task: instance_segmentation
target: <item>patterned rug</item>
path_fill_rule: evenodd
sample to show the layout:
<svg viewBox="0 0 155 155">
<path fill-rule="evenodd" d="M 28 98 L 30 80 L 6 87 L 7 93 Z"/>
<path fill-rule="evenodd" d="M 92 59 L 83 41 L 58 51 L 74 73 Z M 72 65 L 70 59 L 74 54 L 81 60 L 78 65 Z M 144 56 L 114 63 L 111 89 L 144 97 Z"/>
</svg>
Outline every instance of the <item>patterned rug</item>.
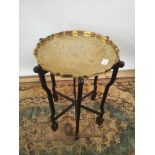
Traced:
<svg viewBox="0 0 155 155">
<path fill-rule="evenodd" d="M 40 86 L 39 82 L 29 83 L 20 83 L 20 122 L 19 126 L 20 142 L 20 149 L 19 151 L 20 155 L 134 155 L 135 128 L 134 125 L 134 78 L 126 78 L 124 79 L 118 79 L 110 89 L 106 102 L 105 107 L 104 121 L 103 125 L 99 126 L 95 123 L 96 119 L 96 115 L 82 109 L 81 111 L 80 126 L 80 137 L 76 142 L 74 139 L 75 123 L 74 108 L 70 109 L 67 113 L 58 119 L 58 130 L 55 132 L 51 130 L 50 114 L 50 110 L 48 105 L 48 101 L 45 93 Z M 97 97 L 95 101 L 93 101 L 89 98 L 83 101 L 82 104 L 86 105 L 98 111 L 105 86 L 109 80 L 107 79 L 100 79 L 98 82 L 98 86 Z M 57 81 L 57 90 L 72 97 L 73 88 L 72 87 L 72 81 Z M 58 102 L 55 102 L 56 112 L 59 113 L 66 107 L 71 104 L 60 96 Z M 93 80 L 85 80 L 84 89 L 84 94 L 92 90 L 93 86 Z M 48 86 L 51 87 L 51 83 L 48 83 Z"/>
</svg>

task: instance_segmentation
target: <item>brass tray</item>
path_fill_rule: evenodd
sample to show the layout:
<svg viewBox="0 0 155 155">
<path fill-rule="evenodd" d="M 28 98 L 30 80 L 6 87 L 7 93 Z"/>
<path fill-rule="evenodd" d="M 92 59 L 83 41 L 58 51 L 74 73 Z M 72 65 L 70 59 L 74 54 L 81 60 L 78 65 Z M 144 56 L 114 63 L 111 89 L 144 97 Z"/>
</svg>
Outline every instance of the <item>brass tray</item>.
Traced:
<svg viewBox="0 0 155 155">
<path fill-rule="evenodd" d="M 55 75 L 59 75 L 65 77 L 76 77 L 74 78 L 81 77 L 89 77 L 105 73 L 110 70 L 111 70 L 112 66 L 119 61 L 119 50 L 117 46 L 107 37 L 102 35 L 91 32 L 81 31 L 65 31 L 63 32 L 62 32 L 50 35 L 45 38 L 41 39 L 34 51 L 34 54 L 36 58 L 39 65 L 45 70 L 50 72 Z"/>
</svg>

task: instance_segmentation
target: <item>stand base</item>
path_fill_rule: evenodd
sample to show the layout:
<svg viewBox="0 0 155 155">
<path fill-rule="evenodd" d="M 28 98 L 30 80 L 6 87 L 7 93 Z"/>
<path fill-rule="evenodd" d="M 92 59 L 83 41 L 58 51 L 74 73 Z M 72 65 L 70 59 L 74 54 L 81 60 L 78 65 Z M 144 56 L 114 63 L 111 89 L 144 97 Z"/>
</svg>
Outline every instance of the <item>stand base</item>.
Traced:
<svg viewBox="0 0 155 155">
<path fill-rule="evenodd" d="M 38 73 L 40 79 L 41 85 L 46 92 L 48 97 L 50 107 L 51 111 L 51 119 L 52 123 L 51 127 L 53 131 L 56 131 L 58 128 L 58 124 L 56 121 L 56 120 L 74 106 L 75 106 L 75 116 L 76 122 L 75 139 L 76 141 L 79 137 L 79 128 L 80 116 L 81 108 L 85 109 L 85 110 L 89 111 L 98 115 L 96 119 L 96 123 L 99 125 L 101 125 L 102 124 L 104 120 L 103 118 L 104 110 L 104 106 L 107 95 L 110 87 L 114 82 L 116 78 L 118 70 L 118 69 L 123 67 L 124 66 L 124 62 L 123 61 L 119 61 L 112 67 L 113 71 L 112 76 L 110 81 L 106 86 L 103 95 L 100 107 L 101 112 L 96 111 L 92 109 L 81 104 L 82 101 L 91 95 L 91 99 L 94 100 L 95 100 L 97 93 L 97 81 L 98 77 L 96 76 L 95 75 L 94 82 L 94 87 L 93 91 L 89 92 L 89 93 L 82 97 L 82 93 L 83 89 L 84 78 L 78 78 L 78 92 L 76 96 L 76 80 L 74 77 L 73 89 L 74 99 L 73 99 L 68 96 L 64 95 L 64 94 L 57 91 L 56 92 L 55 86 L 56 88 L 56 82 L 54 77 L 55 76 L 51 74 L 52 86 L 52 90 L 53 94 L 52 94 L 50 89 L 47 86 L 45 78 L 45 74 L 48 73 L 40 67 L 42 66 L 37 66 L 33 69 L 35 73 Z M 55 111 L 54 101 L 59 101 L 58 100 L 58 95 L 70 101 L 71 101 L 71 105 L 69 106 L 60 113 L 59 114 L 55 116 Z"/>
</svg>

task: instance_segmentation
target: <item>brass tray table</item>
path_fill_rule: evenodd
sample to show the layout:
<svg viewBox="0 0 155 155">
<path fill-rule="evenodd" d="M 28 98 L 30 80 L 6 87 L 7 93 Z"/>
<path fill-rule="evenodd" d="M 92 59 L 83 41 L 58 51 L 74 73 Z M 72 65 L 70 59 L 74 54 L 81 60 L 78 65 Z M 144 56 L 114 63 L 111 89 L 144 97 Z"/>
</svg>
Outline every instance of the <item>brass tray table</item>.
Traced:
<svg viewBox="0 0 155 155">
<path fill-rule="evenodd" d="M 124 67 L 124 62 L 120 60 L 119 55 L 119 50 L 117 46 L 109 38 L 109 37 L 98 34 L 92 32 L 80 31 L 66 31 L 50 35 L 45 38 L 41 38 L 34 51 L 34 54 L 37 60 L 38 65 L 33 68 L 34 72 L 38 74 L 42 88 L 46 91 L 51 111 L 51 120 L 52 124 L 51 127 L 55 132 L 58 127 L 56 120 L 71 108 L 75 105 L 75 116 L 76 122 L 75 139 L 78 139 L 79 135 L 79 125 L 81 109 L 82 108 L 94 113 L 97 114 L 96 123 L 100 126 L 103 122 L 104 106 L 108 91 L 110 87 L 114 82 L 118 73 L 118 69 Z M 91 99 L 95 100 L 97 93 L 97 84 L 98 76 L 107 72 L 113 70 L 110 82 L 106 85 L 101 102 L 100 108 L 100 112 L 94 110 L 81 104 L 82 101 L 91 95 Z M 74 98 L 69 97 L 56 90 L 56 85 L 55 76 L 68 77 L 73 77 L 73 86 Z M 61 96 L 70 101 L 71 101 L 71 105 L 66 108 L 62 112 L 55 116 L 55 110 L 54 101 L 58 101 L 58 96 Z M 87 94 L 83 96 L 82 93 L 84 82 L 84 78 L 94 77 L 94 87 L 92 91 Z M 48 88 L 46 83 L 45 76 L 49 71 L 52 83 L 52 91 Z M 76 80 L 78 83 L 78 92 L 76 92 Z"/>
</svg>

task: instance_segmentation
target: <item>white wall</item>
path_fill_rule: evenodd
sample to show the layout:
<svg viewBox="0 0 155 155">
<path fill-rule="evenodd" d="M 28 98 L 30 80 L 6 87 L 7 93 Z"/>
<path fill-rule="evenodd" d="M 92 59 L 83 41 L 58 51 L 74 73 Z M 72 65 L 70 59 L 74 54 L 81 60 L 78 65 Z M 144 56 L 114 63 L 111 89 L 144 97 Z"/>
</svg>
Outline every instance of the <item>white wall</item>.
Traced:
<svg viewBox="0 0 155 155">
<path fill-rule="evenodd" d="M 126 62 L 124 69 L 134 69 L 134 7 L 134 0 L 20 0 L 20 45 L 19 54 L 20 76 L 30 75 L 34 75 L 32 68 L 37 64 L 35 59 L 33 55 L 33 49 L 35 48 L 36 44 L 40 38 L 56 32 L 60 32 L 60 31 L 77 29 L 91 31 L 103 34 L 108 36 L 119 46 L 120 50 L 121 59 Z"/>
</svg>

